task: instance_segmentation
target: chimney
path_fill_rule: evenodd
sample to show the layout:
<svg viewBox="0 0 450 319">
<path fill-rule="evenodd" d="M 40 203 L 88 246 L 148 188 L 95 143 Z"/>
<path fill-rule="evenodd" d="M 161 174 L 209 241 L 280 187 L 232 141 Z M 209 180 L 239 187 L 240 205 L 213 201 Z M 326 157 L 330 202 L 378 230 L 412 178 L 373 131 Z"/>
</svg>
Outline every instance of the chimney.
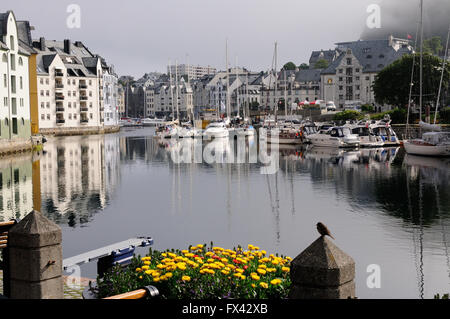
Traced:
<svg viewBox="0 0 450 319">
<path fill-rule="evenodd" d="M 70 40 L 66 39 L 64 41 L 64 52 L 67 54 L 71 54 L 71 44 Z"/>
<path fill-rule="evenodd" d="M 39 44 L 39 48 L 41 51 L 45 51 L 46 49 L 46 44 L 45 39 L 46 38 L 42 37 L 41 36 Z"/>
</svg>

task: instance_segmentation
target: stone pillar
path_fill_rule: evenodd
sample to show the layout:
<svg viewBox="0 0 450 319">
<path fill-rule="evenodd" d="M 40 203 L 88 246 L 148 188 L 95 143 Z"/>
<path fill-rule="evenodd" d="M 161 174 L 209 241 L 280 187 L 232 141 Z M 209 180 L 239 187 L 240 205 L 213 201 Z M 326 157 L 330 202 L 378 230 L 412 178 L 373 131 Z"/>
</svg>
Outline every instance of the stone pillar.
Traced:
<svg viewBox="0 0 450 319">
<path fill-rule="evenodd" d="M 63 299 L 62 256 L 62 233 L 60 228 L 37 211 L 33 211 L 9 231 L 8 239 L 10 268 L 10 299 Z"/>
<path fill-rule="evenodd" d="M 320 237 L 291 262 L 291 275 L 292 285 L 289 296 L 290 299 L 346 299 L 355 297 L 355 264 L 354 260 L 340 249 L 329 239 L 325 237 Z"/>
</svg>

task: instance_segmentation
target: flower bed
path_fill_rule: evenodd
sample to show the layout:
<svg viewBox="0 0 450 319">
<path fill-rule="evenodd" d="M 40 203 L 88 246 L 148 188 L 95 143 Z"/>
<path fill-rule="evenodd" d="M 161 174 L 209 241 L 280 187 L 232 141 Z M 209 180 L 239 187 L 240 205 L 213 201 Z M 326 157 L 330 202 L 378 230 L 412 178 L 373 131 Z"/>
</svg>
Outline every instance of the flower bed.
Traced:
<svg viewBox="0 0 450 319">
<path fill-rule="evenodd" d="M 239 247 L 233 250 L 216 247 L 207 248 L 203 245 L 191 246 L 186 250 L 157 251 L 151 250 L 147 256 L 134 258 L 130 266 L 123 268 L 116 266 L 101 279 L 97 280 L 98 285 L 96 292 L 100 298 L 121 294 L 150 285 L 157 287 L 162 298 L 171 299 L 222 299 L 226 298 L 245 299 L 287 298 L 291 283 L 289 274 L 291 258 L 275 255 L 269 255 L 258 247 L 249 244 L 247 251 Z"/>
</svg>

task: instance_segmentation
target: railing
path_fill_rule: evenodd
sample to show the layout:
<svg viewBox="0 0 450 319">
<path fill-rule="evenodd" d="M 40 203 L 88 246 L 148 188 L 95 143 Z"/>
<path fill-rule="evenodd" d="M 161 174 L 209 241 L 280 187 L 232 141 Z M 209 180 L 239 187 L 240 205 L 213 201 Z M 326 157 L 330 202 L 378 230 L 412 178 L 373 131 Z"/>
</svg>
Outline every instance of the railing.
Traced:
<svg viewBox="0 0 450 319">
<path fill-rule="evenodd" d="M 64 84 L 59 84 L 59 83 L 55 85 L 56 89 L 63 89 L 64 88 Z"/>
<path fill-rule="evenodd" d="M 56 95 L 55 98 L 56 101 L 62 101 L 66 98 L 62 95 Z"/>
<path fill-rule="evenodd" d="M 88 99 L 88 97 L 86 96 L 80 96 L 80 101 L 87 101 Z"/>
<path fill-rule="evenodd" d="M 64 124 L 65 123 L 65 119 L 56 119 L 56 124 Z"/>
<path fill-rule="evenodd" d="M 79 88 L 83 90 L 87 89 L 88 85 L 87 87 L 87 84 L 81 84 L 80 83 Z"/>
<path fill-rule="evenodd" d="M 82 112 L 88 112 L 88 108 L 86 107 L 81 107 L 80 110 Z"/>
<path fill-rule="evenodd" d="M 87 124 L 89 120 L 87 119 L 80 119 L 80 123 L 85 124 Z"/>
<path fill-rule="evenodd" d="M 56 110 L 56 112 L 64 112 L 65 111 L 64 107 L 57 107 Z"/>
<path fill-rule="evenodd" d="M 63 77 L 64 75 L 65 74 L 61 71 L 55 71 L 55 77 Z"/>
</svg>

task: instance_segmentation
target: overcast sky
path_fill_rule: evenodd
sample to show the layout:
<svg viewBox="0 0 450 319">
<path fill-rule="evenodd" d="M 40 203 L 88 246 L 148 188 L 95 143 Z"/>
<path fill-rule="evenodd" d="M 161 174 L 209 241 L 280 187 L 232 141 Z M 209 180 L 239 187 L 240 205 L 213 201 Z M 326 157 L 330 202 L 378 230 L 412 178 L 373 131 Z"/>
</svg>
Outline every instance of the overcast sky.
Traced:
<svg viewBox="0 0 450 319">
<path fill-rule="evenodd" d="M 298 64 L 308 61 L 312 50 L 333 48 L 335 42 L 355 40 L 359 39 L 366 26 L 367 7 L 373 3 L 382 5 L 382 0 L 182 0 L 70 0 L 1 0 L 0 11 L 13 10 L 18 20 L 28 20 L 36 29 L 31 35 L 36 39 L 42 36 L 48 39 L 60 40 L 68 38 L 81 41 L 94 52 L 103 56 L 116 67 L 118 75 L 128 74 L 139 77 L 146 72 L 156 71 L 165 72 L 168 60 L 185 63 L 189 60 L 190 64 L 209 65 L 225 70 L 225 39 L 228 38 L 230 65 L 234 65 L 236 55 L 240 66 L 244 66 L 255 71 L 266 70 L 271 66 L 274 42 L 278 41 L 279 51 L 279 66 L 290 60 Z M 74 3 L 81 7 L 81 29 L 71 29 L 66 26 L 67 6 Z M 418 0 L 400 0 L 413 8 L 417 7 Z M 394 2 L 399 0 L 384 0 L 384 2 Z"/>
</svg>

